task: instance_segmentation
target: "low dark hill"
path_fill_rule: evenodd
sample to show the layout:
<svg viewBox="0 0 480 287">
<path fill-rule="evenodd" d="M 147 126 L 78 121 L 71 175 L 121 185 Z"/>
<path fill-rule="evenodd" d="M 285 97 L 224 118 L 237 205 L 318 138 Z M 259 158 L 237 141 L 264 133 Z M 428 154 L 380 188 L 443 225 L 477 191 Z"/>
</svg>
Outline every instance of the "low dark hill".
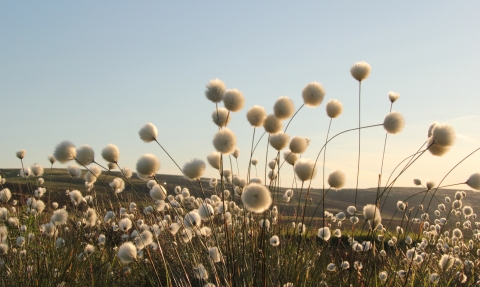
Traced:
<svg viewBox="0 0 480 287">
<path fill-rule="evenodd" d="M 408 201 L 408 206 L 406 215 L 411 218 L 420 216 L 420 214 L 427 210 L 427 205 L 431 202 L 428 212 L 431 218 L 435 219 L 434 213 L 439 203 L 444 203 L 449 211 L 450 205 L 445 203 L 445 197 L 454 198 L 456 190 L 446 189 L 438 190 L 433 198 L 431 193 L 426 194 L 423 189 L 415 187 L 395 187 L 389 191 L 386 191 L 382 199 L 382 214 L 384 225 L 392 220 L 391 225 L 398 224 L 402 221 L 403 214 L 396 210 L 397 201 Z M 87 195 L 83 177 L 79 178 L 71 178 L 65 169 L 55 169 L 50 174 L 50 169 L 45 170 L 43 187 L 51 192 L 51 201 L 68 204 L 68 198 L 64 195 L 67 189 L 76 189 Z M 201 178 L 201 188 L 198 182 L 187 181 L 183 176 L 173 175 L 157 175 L 157 180 L 164 185 L 169 194 L 174 194 L 174 188 L 178 186 L 189 188 L 191 195 L 198 197 L 210 197 L 216 190 L 210 187 L 208 178 Z M 19 177 L 19 169 L 0 169 L 0 175 L 7 180 L 2 188 L 8 187 L 22 205 L 37 187 L 35 178 L 31 177 L 27 179 Z M 307 190 L 294 189 L 294 195 L 289 203 L 284 202 L 282 197 L 286 189 L 281 188 L 273 191 L 273 196 L 285 222 L 294 220 L 297 209 L 302 213 Z M 338 191 L 330 190 L 326 195 L 325 209 L 335 214 L 342 211 L 346 212 L 347 207 L 355 204 L 355 189 L 343 189 Z M 149 204 L 149 190 L 144 180 L 138 179 L 135 174 L 126 184 L 125 191 L 119 194 L 120 199 L 125 202 L 134 201 L 140 204 Z M 121 177 L 120 171 L 102 172 L 96 183 L 93 191 L 98 197 L 107 202 L 113 200 L 112 194 L 107 185 L 116 177 Z M 308 196 L 312 199 L 307 201 L 305 216 L 308 218 L 312 216 L 317 217 L 316 224 L 321 217 L 322 211 L 322 190 L 312 189 Z M 362 207 L 376 202 L 377 188 L 359 189 L 356 201 L 357 209 L 361 212 Z M 466 191 L 467 196 L 463 201 L 463 205 L 470 205 L 475 211 L 480 204 L 480 194 L 468 189 Z M 422 202 L 424 206 L 424 211 L 419 211 L 418 207 Z M 227 189 L 232 191 L 231 184 L 226 184 Z M 446 217 L 445 212 L 440 217 Z M 240 203 L 238 197 L 235 202 Z M 412 213 L 408 216 L 411 208 Z"/>
</svg>

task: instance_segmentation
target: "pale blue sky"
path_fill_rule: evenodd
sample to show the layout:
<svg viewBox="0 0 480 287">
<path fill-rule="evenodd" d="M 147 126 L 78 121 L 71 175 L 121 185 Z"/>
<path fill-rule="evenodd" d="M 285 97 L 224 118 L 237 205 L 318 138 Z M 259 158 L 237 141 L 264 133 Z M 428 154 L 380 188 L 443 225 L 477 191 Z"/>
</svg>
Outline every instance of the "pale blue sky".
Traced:
<svg viewBox="0 0 480 287">
<path fill-rule="evenodd" d="M 163 164 L 160 173 L 179 173 L 157 145 L 143 143 L 138 137 L 138 130 L 147 122 L 155 123 L 160 133 L 159 140 L 180 165 L 192 158 L 203 158 L 214 149 L 211 141 L 216 129 L 209 117 L 215 106 L 204 97 L 205 84 L 211 79 L 220 78 L 230 88 L 236 88 L 243 92 L 246 102 L 243 110 L 233 115 L 230 127 L 236 133 L 241 154 L 240 160 L 241 176 L 245 176 L 252 130 L 245 118 L 246 111 L 255 104 L 262 105 L 271 114 L 276 98 L 290 95 L 297 108 L 302 104 L 301 89 L 311 81 L 322 82 L 327 92 L 324 103 L 316 109 L 304 108 L 289 126 L 289 134 L 309 137 L 313 141 L 304 157 L 315 157 L 325 138 L 328 120 L 325 114 L 325 102 L 334 97 L 344 103 L 344 114 L 333 122 L 332 134 L 357 125 L 357 82 L 350 76 L 349 69 L 356 61 L 368 61 L 372 67 L 371 76 L 363 83 L 362 120 L 364 124 L 381 123 L 389 108 L 388 92 L 392 90 L 402 94 L 394 109 L 406 117 L 406 127 L 400 135 L 389 137 L 385 167 L 387 173 L 403 158 L 416 150 L 425 140 L 428 127 L 432 121 L 450 122 L 459 134 L 456 144 L 446 156 L 438 159 L 426 153 L 399 181 L 399 185 L 411 186 L 414 177 L 439 181 L 456 162 L 480 145 L 479 97 L 480 93 L 480 1 L 429 1 L 375 2 L 342 1 L 294 3 L 290 1 L 243 1 L 237 4 L 222 1 L 170 2 L 85 1 L 81 2 L 36 2 L 0 1 L 0 100 L 1 106 L 0 167 L 20 167 L 15 151 L 27 149 L 25 161 L 28 165 L 38 162 L 48 167 L 47 157 L 61 140 L 70 140 L 78 146 L 88 144 L 94 148 L 99 162 L 104 162 L 99 153 L 109 143 L 116 144 L 121 150 L 120 165 L 134 168 L 137 159 L 144 153 L 155 153 Z M 362 138 L 361 187 L 376 186 L 384 135 L 382 127 L 363 131 Z M 357 135 L 352 133 L 334 140 L 327 153 L 327 174 L 336 169 L 345 170 L 349 187 L 355 186 Z M 480 153 L 465 162 L 447 179 L 446 183 L 465 181 L 471 173 L 480 172 Z M 266 143 L 264 139 L 255 155 L 264 163 Z M 283 183 L 288 184 L 293 176 L 286 169 L 282 175 Z M 208 168 L 205 176 L 214 176 L 213 169 Z M 312 186 L 318 187 L 322 181 L 317 178 Z"/>
</svg>

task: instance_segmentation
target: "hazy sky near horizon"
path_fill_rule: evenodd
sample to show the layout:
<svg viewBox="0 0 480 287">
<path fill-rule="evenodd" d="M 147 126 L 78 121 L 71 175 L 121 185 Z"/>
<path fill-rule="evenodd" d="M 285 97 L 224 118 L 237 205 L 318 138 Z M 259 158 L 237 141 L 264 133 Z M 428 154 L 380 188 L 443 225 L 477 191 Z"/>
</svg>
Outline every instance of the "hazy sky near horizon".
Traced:
<svg viewBox="0 0 480 287">
<path fill-rule="evenodd" d="M 178 170 L 157 144 L 141 142 L 137 132 L 147 121 L 155 124 L 159 131 L 159 141 L 180 165 L 193 158 L 204 159 L 213 150 L 212 139 L 217 129 L 210 118 L 216 106 L 204 97 L 205 86 L 210 79 L 219 78 L 229 87 L 241 90 L 246 99 L 244 109 L 233 114 L 229 126 L 235 132 L 241 153 L 239 158 L 240 176 L 245 177 L 253 130 L 244 116 L 253 105 L 263 105 L 268 113 L 273 113 L 273 103 L 281 96 L 290 96 L 297 109 L 303 103 L 301 92 L 304 86 L 313 81 L 322 82 L 326 91 L 324 103 L 315 109 L 304 107 L 288 127 L 289 135 L 310 137 L 311 144 L 303 157 L 315 158 L 325 140 L 329 120 L 324 110 L 328 99 L 338 99 L 345 105 L 343 114 L 333 121 L 331 135 L 358 126 L 358 83 L 350 75 L 349 69 L 356 61 L 367 61 L 372 67 L 370 77 L 362 83 L 361 125 L 381 124 L 390 107 L 388 92 L 395 91 L 402 95 L 392 108 L 405 116 L 406 126 L 402 133 L 388 137 L 384 170 L 386 178 L 401 160 L 416 151 L 425 141 L 429 125 L 435 121 L 452 123 L 457 133 L 457 140 L 451 151 L 441 158 L 425 153 L 399 180 L 397 186 L 413 186 L 412 179 L 439 181 L 461 159 L 480 146 L 480 36 L 480 1 L 410 1 L 394 2 L 322 1 L 243 1 L 236 3 L 217 1 L 176 2 L 170 1 L 113 1 L 51 2 L 1 1 L 0 6 L 0 121 L 0 168 L 20 168 L 20 161 L 14 156 L 17 150 L 26 149 L 26 165 L 38 163 L 49 167 L 47 157 L 62 140 L 70 140 L 78 146 L 88 144 L 95 149 L 97 162 L 104 163 L 100 151 L 109 143 L 117 144 L 121 153 L 119 165 L 134 168 L 137 160 L 143 153 L 153 153 L 161 160 L 160 174 L 180 174 Z M 326 159 L 326 175 L 338 168 L 347 174 L 347 187 L 355 187 L 358 141 L 357 132 L 341 135 L 329 144 Z M 360 187 L 375 187 L 379 173 L 385 132 L 382 127 L 362 130 Z M 462 163 L 446 179 L 444 184 L 463 182 L 473 173 L 480 172 L 480 151 Z M 259 159 L 258 176 L 264 178 L 266 140 L 265 136 L 253 156 Z M 290 185 L 293 177 L 290 166 L 281 171 L 282 185 Z M 215 170 L 208 166 L 205 177 L 215 176 Z M 312 187 L 321 187 L 320 171 Z M 276 155 L 270 147 L 268 161 Z"/>
</svg>

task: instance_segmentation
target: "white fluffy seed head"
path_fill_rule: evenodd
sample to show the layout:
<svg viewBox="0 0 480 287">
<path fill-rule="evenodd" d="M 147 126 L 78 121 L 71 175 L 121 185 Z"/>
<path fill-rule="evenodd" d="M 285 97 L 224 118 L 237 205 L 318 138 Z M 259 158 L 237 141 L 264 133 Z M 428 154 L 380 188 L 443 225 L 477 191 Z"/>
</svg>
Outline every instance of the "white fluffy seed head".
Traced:
<svg viewBox="0 0 480 287">
<path fill-rule="evenodd" d="M 269 141 L 271 146 L 277 150 L 278 151 L 279 151 L 285 148 L 287 145 L 290 139 L 290 136 L 287 134 L 281 131 L 277 133 L 270 135 Z"/>
<path fill-rule="evenodd" d="M 221 157 L 221 153 L 217 152 L 214 151 L 207 156 L 207 160 L 210 165 L 214 168 L 218 170 L 220 169 Z"/>
<path fill-rule="evenodd" d="M 279 119 L 273 114 L 271 114 L 266 117 L 264 121 L 263 126 L 266 132 L 270 134 L 274 134 L 279 132 L 282 128 L 282 121 Z"/>
<path fill-rule="evenodd" d="M 75 145 L 69 141 L 63 141 L 57 145 L 53 154 L 56 160 L 63 164 L 69 161 L 74 160 L 76 156 L 76 152 Z"/>
<path fill-rule="evenodd" d="M 251 160 L 252 165 L 256 166 L 258 163 L 258 159 L 255 158 Z"/>
<path fill-rule="evenodd" d="M 383 126 L 386 131 L 390 134 L 396 134 L 402 131 L 404 127 L 405 123 L 404 116 L 397 112 L 392 112 L 386 116 L 384 120 Z"/>
<path fill-rule="evenodd" d="M 400 96 L 400 94 L 398 93 L 396 93 L 392 91 L 391 90 L 388 94 L 389 100 L 392 102 L 390 103 L 394 103 Z"/>
<path fill-rule="evenodd" d="M 370 65 L 367 63 L 363 61 L 361 62 L 357 62 L 351 67 L 350 71 L 353 78 L 360 82 L 364 80 L 369 76 L 371 69 Z"/>
<path fill-rule="evenodd" d="M 139 131 L 139 133 L 140 139 L 147 143 L 151 142 L 157 139 L 158 133 L 156 126 L 151 123 L 146 123 Z"/>
<path fill-rule="evenodd" d="M 221 255 L 219 250 L 218 247 L 210 247 L 208 250 L 209 255 L 213 262 L 217 263 L 221 261 Z"/>
<path fill-rule="evenodd" d="M 283 96 L 278 99 L 274 105 L 274 113 L 277 118 L 281 120 L 287 119 L 291 117 L 294 114 L 295 110 L 294 103 L 289 97 Z"/>
<path fill-rule="evenodd" d="M 154 177 L 156 173 L 160 168 L 160 163 L 158 159 L 152 154 L 145 154 L 141 156 L 137 162 L 136 167 L 137 172 L 140 177 L 146 178 L 150 178 Z"/>
<path fill-rule="evenodd" d="M 345 174 L 341 171 L 340 170 L 336 170 L 329 175 L 328 180 L 328 184 L 333 188 L 338 190 L 339 189 L 340 189 L 344 186 L 346 182 L 346 178 Z"/>
<path fill-rule="evenodd" d="M 294 168 L 295 173 L 297 176 L 301 181 L 305 181 L 313 179 L 316 176 L 317 168 L 313 166 L 315 166 L 315 162 L 311 159 L 301 158 L 295 163 Z"/>
<path fill-rule="evenodd" d="M 279 245 L 280 243 L 279 237 L 277 235 L 273 235 L 270 239 L 269 242 L 270 240 L 270 245 L 275 247 Z"/>
<path fill-rule="evenodd" d="M 56 160 L 53 154 L 52 154 L 47 157 L 49 161 L 51 164 L 52 166 L 56 161 Z"/>
<path fill-rule="evenodd" d="M 341 114 L 343 110 L 343 106 L 341 102 L 335 99 L 332 99 L 327 102 L 326 109 L 327 115 L 331 118 L 337 118 Z"/>
<path fill-rule="evenodd" d="M 480 191 L 480 173 L 474 173 L 476 174 L 472 174 L 466 182 L 467 185 L 472 188 L 478 191 Z"/>
<path fill-rule="evenodd" d="M 436 123 L 432 130 L 432 135 L 433 143 L 442 146 L 451 146 L 454 144 L 456 135 L 455 131 L 451 125 L 450 124 L 440 123 Z"/>
<path fill-rule="evenodd" d="M 237 159 L 239 157 L 240 153 L 240 149 L 236 148 L 234 152 L 232 154 L 233 157 Z"/>
<path fill-rule="evenodd" d="M 210 81 L 206 86 L 205 96 L 211 101 L 215 103 L 217 103 L 223 100 L 224 94 L 226 90 L 225 84 L 220 80 L 218 79 L 213 79 L 215 80 L 210 80 Z"/>
<path fill-rule="evenodd" d="M 442 271 L 445 271 L 451 268 L 453 265 L 455 261 L 455 257 L 449 254 L 443 254 L 439 261 L 439 266 Z"/>
<path fill-rule="evenodd" d="M 69 193 L 69 195 L 70 199 L 74 205 L 76 205 L 80 204 L 83 200 L 83 196 L 80 191 L 76 190 L 74 190 Z"/>
<path fill-rule="evenodd" d="M 81 176 L 82 172 L 80 168 L 75 164 L 71 164 L 67 166 L 67 170 L 70 176 L 72 177 L 79 178 Z"/>
<path fill-rule="evenodd" d="M 44 171 L 44 169 L 40 164 L 36 163 L 34 164 L 30 167 L 31 171 L 35 177 L 38 177 L 43 175 Z"/>
<path fill-rule="evenodd" d="M 131 262 L 136 260 L 137 255 L 137 251 L 135 245 L 131 242 L 124 242 L 118 249 L 117 255 L 120 260 L 122 264 L 128 264 Z"/>
<path fill-rule="evenodd" d="M 199 180 L 204 173 L 206 166 L 205 162 L 199 159 L 193 159 L 184 164 L 182 171 L 186 178 L 190 179 L 191 180 Z"/>
<path fill-rule="evenodd" d="M 231 89 L 225 91 L 223 100 L 225 108 L 230 111 L 232 112 L 236 112 L 242 109 L 244 105 L 245 100 L 243 95 L 239 90 L 235 89 Z"/>
<path fill-rule="evenodd" d="M 112 144 L 108 144 L 102 151 L 101 155 L 107 162 L 112 163 L 118 163 L 120 153 L 118 148 L 117 146 Z"/>
<path fill-rule="evenodd" d="M 227 126 L 231 119 L 231 115 L 230 117 L 229 112 L 226 108 L 224 108 L 221 107 L 213 111 L 211 116 L 213 121 L 217 126 L 222 127 Z"/>
<path fill-rule="evenodd" d="M 132 228 L 132 221 L 127 216 L 119 221 L 118 225 L 121 230 L 125 232 Z"/>
<path fill-rule="evenodd" d="M 266 112 L 264 108 L 260 106 L 256 105 L 255 104 L 247 113 L 247 119 L 251 125 L 255 127 L 259 127 L 263 125 L 266 117 Z"/>
<path fill-rule="evenodd" d="M 234 133 L 230 130 L 226 128 L 223 129 L 218 131 L 215 135 L 213 139 L 213 144 L 216 150 L 221 153 L 226 154 L 228 154 L 233 153 L 236 147 L 236 138 Z"/>
<path fill-rule="evenodd" d="M 7 188 L 5 188 L 0 191 L 0 200 L 6 203 L 10 199 L 12 195 L 10 190 Z"/>
<path fill-rule="evenodd" d="M 445 154 L 450 150 L 450 146 L 444 146 L 436 144 L 433 141 L 433 137 L 430 137 L 427 142 L 428 149 L 432 155 L 437 156 L 441 156 Z"/>
<path fill-rule="evenodd" d="M 203 221 L 208 221 L 214 218 L 214 211 L 213 207 L 209 204 L 208 203 L 203 203 L 200 207 L 199 206 L 198 213 Z"/>
<path fill-rule="evenodd" d="M 97 166 L 96 165 L 92 165 L 84 176 L 85 181 L 88 183 L 95 183 L 98 177 L 101 173 L 101 169 Z"/>
<path fill-rule="evenodd" d="M 331 238 L 331 231 L 329 227 L 321 227 L 323 228 L 319 228 L 318 231 L 317 236 L 322 239 L 322 240 L 327 241 Z"/>
<path fill-rule="evenodd" d="M 319 83 L 317 82 L 312 82 L 308 84 L 307 84 L 302 91 L 302 95 L 304 102 L 305 105 L 309 107 L 315 107 L 320 105 L 324 99 L 325 93 L 324 87 Z"/>
<path fill-rule="evenodd" d="M 163 200 L 166 198 L 167 194 L 167 193 L 164 187 L 160 185 L 156 184 L 150 190 L 150 196 L 155 200 Z"/>
<path fill-rule="evenodd" d="M 16 157 L 20 159 L 23 159 L 24 158 L 26 154 L 26 150 L 23 149 L 16 152 Z"/>
<path fill-rule="evenodd" d="M 55 225 L 61 225 L 65 224 L 68 218 L 68 212 L 64 209 L 57 209 L 59 210 L 55 210 L 52 215 L 50 221 L 51 222 Z"/>
<path fill-rule="evenodd" d="M 290 149 L 287 150 L 283 152 L 285 153 L 283 153 L 285 161 L 291 165 L 295 165 L 295 164 L 298 160 L 299 159 L 299 155 L 295 153 L 292 153 Z"/>
<path fill-rule="evenodd" d="M 289 147 L 291 151 L 291 152 L 295 153 L 300 154 L 304 153 L 310 143 L 310 139 L 304 137 L 296 136 L 291 139 Z"/>
<path fill-rule="evenodd" d="M 77 162 L 84 166 L 86 166 L 90 164 L 94 161 L 94 150 L 88 145 L 84 145 L 82 146 L 76 150 L 76 158 L 75 158 Z"/>
<path fill-rule="evenodd" d="M 367 204 L 363 209 L 363 216 L 364 214 L 366 220 L 368 220 L 373 230 L 375 230 L 379 224 L 380 224 L 382 219 L 381 216 L 380 211 L 377 207 L 376 205 L 371 204 Z"/>
<path fill-rule="evenodd" d="M 261 213 L 268 209 L 272 202 L 272 198 L 270 192 L 267 187 L 263 185 L 255 183 L 251 183 L 245 187 L 241 196 L 242 202 L 246 209 L 252 212 L 257 213 Z"/>
<path fill-rule="evenodd" d="M 202 221 L 201 215 L 196 211 L 192 211 L 188 213 L 184 218 L 183 224 L 185 228 L 189 229 L 200 228 Z"/>
</svg>

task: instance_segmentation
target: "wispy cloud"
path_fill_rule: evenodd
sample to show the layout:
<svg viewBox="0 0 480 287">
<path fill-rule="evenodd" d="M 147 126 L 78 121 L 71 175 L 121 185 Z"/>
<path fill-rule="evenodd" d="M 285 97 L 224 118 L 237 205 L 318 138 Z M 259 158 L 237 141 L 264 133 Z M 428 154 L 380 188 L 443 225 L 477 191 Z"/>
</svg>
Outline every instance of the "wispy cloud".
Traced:
<svg viewBox="0 0 480 287">
<path fill-rule="evenodd" d="M 462 140 L 469 143 L 479 144 L 480 142 L 480 140 L 479 140 L 468 135 L 457 133 L 456 135 L 458 139 Z"/>
</svg>

